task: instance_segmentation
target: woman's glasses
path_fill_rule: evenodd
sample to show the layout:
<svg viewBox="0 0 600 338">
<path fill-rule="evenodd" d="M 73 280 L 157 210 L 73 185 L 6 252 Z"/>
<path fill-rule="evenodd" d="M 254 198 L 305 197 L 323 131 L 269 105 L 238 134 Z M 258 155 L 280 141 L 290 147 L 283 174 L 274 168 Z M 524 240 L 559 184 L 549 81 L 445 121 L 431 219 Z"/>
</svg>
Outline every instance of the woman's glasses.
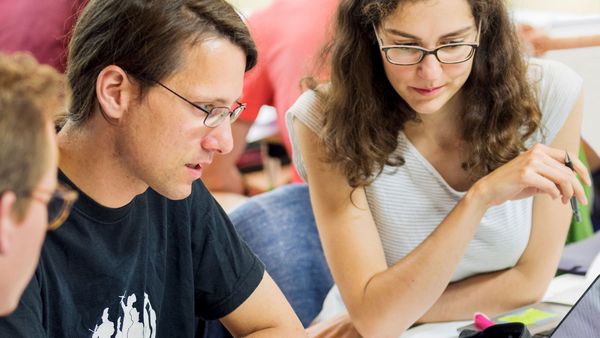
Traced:
<svg viewBox="0 0 600 338">
<path fill-rule="evenodd" d="M 384 45 L 382 40 L 379 35 L 376 26 L 373 24 L 375 35 L 380 48 L 384 53 L 388 62 L 395 65 L 409 66 L 420 63 L 427 55 L 431 54 L 435 56 L 440 63 L 445 64 L 455 64 L 465 62 L 472 58 L 479 44 L 479 39 L 481 28 L 481 22 L 478 27 L 476 42 L 472 43 L 453 43 L 442 45 L 434 49 L 430 50 L 422 47 L 409 45 Z"/>
</svg>

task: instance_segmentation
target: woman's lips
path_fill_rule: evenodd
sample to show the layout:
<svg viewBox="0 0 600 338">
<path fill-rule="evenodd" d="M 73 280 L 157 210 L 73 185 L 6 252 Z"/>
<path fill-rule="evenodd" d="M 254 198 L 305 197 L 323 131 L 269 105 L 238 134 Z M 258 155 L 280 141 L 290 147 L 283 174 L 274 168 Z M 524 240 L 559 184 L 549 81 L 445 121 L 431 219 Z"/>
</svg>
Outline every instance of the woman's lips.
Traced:
<svg viewBox="0 0 600 338">
<path fill-rule="evenodd" d="M 421 95 L 426 96 L 432 96 L 437 94 L 442 91 L 442 89 L 446 86 L 440 86 L 438 87 L 424 88 L 410 87 L 414 90 Z"/>
</svg>

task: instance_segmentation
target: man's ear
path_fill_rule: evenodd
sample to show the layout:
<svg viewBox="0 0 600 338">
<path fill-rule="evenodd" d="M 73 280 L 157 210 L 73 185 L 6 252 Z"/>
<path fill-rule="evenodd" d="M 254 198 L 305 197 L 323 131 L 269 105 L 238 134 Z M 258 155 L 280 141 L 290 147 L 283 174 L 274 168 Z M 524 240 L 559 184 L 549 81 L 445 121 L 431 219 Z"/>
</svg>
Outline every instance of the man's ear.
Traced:
<svg viewBox="0 0 600 338">
<path fill-rule="evenodd" d="M 134 96 L 135 87 L 123 69 L 115 65 L 111 65 L 104 68 L 97 77 L 96 86 L 96 94 L 99 105 L 105 117 L 113 121 L 119 121 L 125 111 L 127 111 L 129 105 Z"/>
<path fill-rule="evenodd" d="M 14 192 L 8 191 L 0 194 L 0 255 L 7 253 L 10 249 L 10 239 L 8 238 L 9 230 L 15 226 L 15 221 L 13 215 L 14 207 L 16 200 L 16 196 Z"/>
</svg>

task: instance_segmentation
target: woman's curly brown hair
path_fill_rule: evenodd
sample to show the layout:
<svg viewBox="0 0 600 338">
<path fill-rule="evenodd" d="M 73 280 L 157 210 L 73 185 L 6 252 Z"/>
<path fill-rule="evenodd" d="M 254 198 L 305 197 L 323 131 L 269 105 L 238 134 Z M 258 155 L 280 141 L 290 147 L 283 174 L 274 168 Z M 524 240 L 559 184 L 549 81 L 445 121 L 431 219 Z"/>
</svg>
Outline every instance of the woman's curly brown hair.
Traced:
<svg viewBox="0 0 600 338">
<path fill-rule="evenodd" d="M 398 145 L 398 135 L 407 121 L 417 120 L 417 114 L 397 93 L 387 79 L 372 24 L 377 25 L 406 1 L 398 0 L 342 0 L 337 12 L 334 38 L 323 54 L 331 64 L 331 85 L 326 97 L 326 110 L 324 128 L 320 137 L 325 146 L 325 154 L 329 161 L 340 166 L 352 187 L 368 185 L 383 169 L 385 165 L 400 166 L 404 164 L 404 157 L 393 154 Z M 541 113 L 532 87 L 526 77 L 527 68 L 519 47 L 519 41 L 505 7 L 503 0 L 464 0 L 469 2 L 476 22 L 481 24 L 480 44 L 474 57 L 473 69 L 462 89 L 467 102 L 461 116 L 463 141 L 469 146 L 469 153 L 463 167 L 474 181 L 514 158 L 525 149 L 525 142 L 539 127 Z"/>
</svg>

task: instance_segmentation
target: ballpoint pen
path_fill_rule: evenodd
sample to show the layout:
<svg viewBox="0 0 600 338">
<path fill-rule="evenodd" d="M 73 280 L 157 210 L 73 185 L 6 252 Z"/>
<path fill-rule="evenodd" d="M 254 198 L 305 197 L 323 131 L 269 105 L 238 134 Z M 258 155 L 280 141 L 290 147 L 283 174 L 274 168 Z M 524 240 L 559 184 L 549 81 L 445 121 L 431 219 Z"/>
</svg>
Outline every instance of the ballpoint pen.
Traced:
<svg viewBox="0 0 600 338">
<path fill-rule="evenodd" d="M 575 196 L 574 195 L 570 198 L 570 202 L 573 214 L 577 222 L 581 222 L 580 211 L 579 213 L 578 203 Z M 574 171 L 574 168 L 567 151 L 565 151 L 566 157 L 565 155 L 565 160 L 564 164 L 570 169 Z"/>
</svg>

